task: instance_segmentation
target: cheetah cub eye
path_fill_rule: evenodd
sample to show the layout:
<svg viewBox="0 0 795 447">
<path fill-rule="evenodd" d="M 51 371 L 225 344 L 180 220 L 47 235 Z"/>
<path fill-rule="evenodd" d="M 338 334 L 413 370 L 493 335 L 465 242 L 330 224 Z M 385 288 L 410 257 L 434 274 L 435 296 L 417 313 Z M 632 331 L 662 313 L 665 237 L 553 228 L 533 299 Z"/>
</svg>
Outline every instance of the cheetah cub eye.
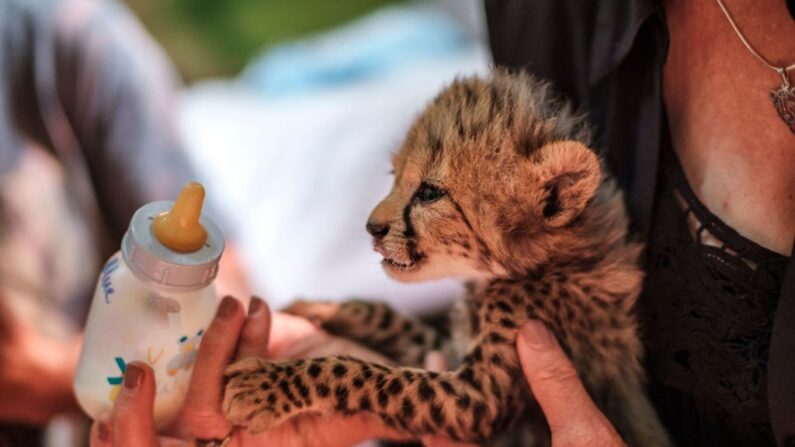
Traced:
<svg viewBox="0 0 795 447">
<path fill-rule="evenodd" d="M 445 191 L 438 187 L 426 182 L 422 182 L 420 186 L 415 194 L 417 200 L 424 204 L 430 204 L 437 201 L 445 196 Z"/>
</svg>

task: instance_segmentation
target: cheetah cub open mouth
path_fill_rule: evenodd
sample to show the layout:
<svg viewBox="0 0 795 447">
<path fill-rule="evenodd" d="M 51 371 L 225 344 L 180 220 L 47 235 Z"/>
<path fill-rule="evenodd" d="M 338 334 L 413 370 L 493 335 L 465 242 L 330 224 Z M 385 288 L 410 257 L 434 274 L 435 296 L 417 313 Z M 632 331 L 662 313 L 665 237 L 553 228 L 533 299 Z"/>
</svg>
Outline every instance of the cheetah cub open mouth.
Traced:
<svg viewBox="0 0 795 447">
<path fill-rule="evenodd" d="M 417 264 L 412 262 L 410 263 L 401 263 L 395 260 L 388 258 L 384 258 L 381 264 L 388 268 L 394 268 L 402 270 L 409 270 L 417 267 Z"/>
<path fill-rule="evenodd" d="M 294 360 L 243 359 L 227 368 L 223 410 L 230 421 L 254 431 L 266 430 L 303 413 L 370 414 L 389 426 L 414 436 L 442 435 L 456 440 L 492 444 L 498 438 L 510 445 L 537 445 L 550 440 L 541 414 L 524 379 L 515 346 L 517 331 L 529 319 L 541 320 L 553 331 L 572 361 L 591 396 L 630 446 L 663 447 L 671 444 L 643 390 L 642 352 L 634 309 L 643 278 L 637 262 L 642 248 L 627 237 L 628 221 L 621 194 L 590 146 L 590 131 L 583 118 L 552 93 L 549 86 L 528 75 L 497 70 L 485 79 L 473 77 L 457 80 L 441 92 L 416 119 L 392 160 L 395 178 L 392 190 L 373 210 L 366 225 L 388 276 L 404 282 L 446 277 L 465 278 L 468 292 L 451 315 L 451 330 L 443 332 L 381 304 L 365 301 L 297 302 L 285 311 L 311 319 L 335 335 L 350 338 L 388 357 L 393 363 L 386 365 L 345 356 Z M 425 355 L 434 349 L 450 353 L 452 370 L 439 373 L 422 369 Z M 529 432 L 535 443 L 516 436 Z"/>
<path fill-rule="evenodd" d="M 408 261 L 402 261 L 395 258 L 389 252 L 380 242 L 376 241 L 373 245 L 373 249 L 383 257 L 381 263 L 384 269 L 388 271 L 390 269 L 405 271 L 417 268 L 423 258 L 417 255 L 411 256 Z"/>
</svg>

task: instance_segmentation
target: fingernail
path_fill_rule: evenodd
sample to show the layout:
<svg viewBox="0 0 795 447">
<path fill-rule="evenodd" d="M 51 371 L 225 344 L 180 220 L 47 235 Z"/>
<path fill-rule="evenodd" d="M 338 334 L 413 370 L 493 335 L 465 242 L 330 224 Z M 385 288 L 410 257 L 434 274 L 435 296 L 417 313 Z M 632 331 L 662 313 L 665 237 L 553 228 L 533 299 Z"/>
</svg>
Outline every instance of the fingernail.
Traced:
<svg viewBox="0 0 795 447">
<path fill-rule="evenodd" d="M 256 296 L 252 296 L 249 306 L 249 310 L 248 312 L 249 316 L 253 316 L 257 314 L 261 311 L 264 306 L 264 301 Z"/>
<path fill-rule="evenodd" d="M 218 310 L 217 314 L 220 318 L 227 319 L 232 317 L 235 313 L 237 305 L 237 302 L 235 298 L 231 296 L 226 296 L 222 300 Z"/>
<path fill-rule="evenodd" d="M 555 345 L 555 340 L 554 336 L 540 320 L 528 320 L 523 326 L 521 330 L 521 335 L 529 346 L 538 349 L 545 349 Z"/>
<path fill-rule="evenodd" d="M 101 441 L 109 441 L 110 439 L 110 432 L 109 427 L 107 423 L 103 421 L 102 421 L 98 423 L 98 436 Z"/>
<path fill-rule="evenodd" d="M 142 368 L 138 366 L 134 363 L 127 364 L 126 370 L 124 374 L 124 387 L 129 390 L 136 390 L 140 385 L 143 378 L 144 372 Z"/>
</svg>

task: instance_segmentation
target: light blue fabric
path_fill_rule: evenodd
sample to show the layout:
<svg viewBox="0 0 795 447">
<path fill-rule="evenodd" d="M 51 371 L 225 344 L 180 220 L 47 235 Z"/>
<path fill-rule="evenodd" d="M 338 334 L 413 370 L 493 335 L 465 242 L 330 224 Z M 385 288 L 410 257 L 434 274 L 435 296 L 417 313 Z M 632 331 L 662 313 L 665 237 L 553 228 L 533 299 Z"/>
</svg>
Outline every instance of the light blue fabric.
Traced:
<svg viewBox="0 0 795 447">
<path fill-rule="evenodd" d="M 408 6 L 385 8 L 341 28 L 304 40 L 275 47 L 253 61 L 242 74 L 242 81 L 257 92 L 272 97 L 294 95 L 317 89 L 365 79 L 383 74 L 391 70 L 431 59 L 454 55 L 471 48 L 475 41 L 465 27 L 450 15 L 432 5 L 422 4 L 413 4 Z"/>
</svg>

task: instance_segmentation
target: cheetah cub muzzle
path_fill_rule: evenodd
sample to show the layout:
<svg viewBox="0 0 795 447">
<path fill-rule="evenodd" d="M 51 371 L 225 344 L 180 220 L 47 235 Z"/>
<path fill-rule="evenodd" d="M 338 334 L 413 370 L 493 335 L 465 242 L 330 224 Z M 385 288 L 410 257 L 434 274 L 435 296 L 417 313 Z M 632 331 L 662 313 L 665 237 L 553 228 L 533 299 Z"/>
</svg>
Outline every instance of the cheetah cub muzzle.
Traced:
<svg viewBox="0 0 795 447">
<path fill-rule="evenodd" d="M 387 275 L 401 281 L 418 281 L 444 277 L 459 277 L 468 281 L 467 294 L 455 308 L 449 337 L 413 318 L 399 314 L 384 305 L 365 301 L 295 303 L 286 311 L 318 321 L 329 332 L 358 341 L 395 361 L 388 366 L 343 356 L 302 360 L 245 359 L 229 366 L 223 408 L 229 420 L 254 432 L 268 429 L 300 413 L 371 413 L 389 425 L 415 436 L 441 434 L 456 440 L 492 443 L 528 427 L 538 444 L 550 442 L 544 423 L 531 423 L 541 415 L 522 374 L 515 347 L 516 330 L 528 319 L 540 319 L 553 331 L 572 360 L 586 388 L 629 445 L 646 447 L 671 445 L 645 394 L 641 362 L 642 350 L 633 309 L 643 278 L 638 263 L 641 246 L 627 241 L 628 220 L 620 193 L 589 146 L 589 130 L 582 117 L 552 94 L 548 85 L 525 74 L 511 74 L 498 70 L 486 78 L 459 79 L 441 92 L 416 119 L 393 159 L 395 181 L 391 192 L 373 211 L 367 224 Z M 426 352 L 442 348 L 454 361 L 455 370 L 438 373 L 420 369 Z"/>
</svg>

